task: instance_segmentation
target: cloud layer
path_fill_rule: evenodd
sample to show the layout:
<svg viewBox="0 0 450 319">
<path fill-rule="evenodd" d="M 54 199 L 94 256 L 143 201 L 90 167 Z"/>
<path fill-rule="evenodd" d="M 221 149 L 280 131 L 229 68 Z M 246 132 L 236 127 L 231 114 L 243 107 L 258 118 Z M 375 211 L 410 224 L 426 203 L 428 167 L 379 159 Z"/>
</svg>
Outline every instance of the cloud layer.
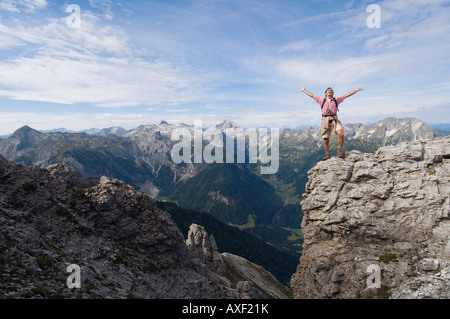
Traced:
<svg viewBox="0 0 450 319">
<path fill-rule="evenodd" d="M 366 90 L 345 101 L 340 111 L 344 121 L 361 122 L 397 114 L 425 114 L 424 110 L 431 110 L 447 105 L 446 96 L 450 66 L 450 4 L 448 0 L 400 0 L 376 1 L 381 9 L 381 29 L 369 29 L 366 23 L 368 2 L 320 0 L 306 3 L 295 0 L 275 1 L 187 1 L 175 4 L 169 1 L 145 1 L 81 0 L 81 28 L 68 28 L 66 4 L 48 0 L 0 0 L 0 115 L 3 119 L 1 130 L 11 130 L 15 118 L 18 126 L 25 123 L 32 126 L 33 113 L 37 125 L 41 125 L 45 116 L 53 127 L 69 115 L 88 125 L 95 119 L 98 127 L 110 125 L 112 117 L 119 123 L 130 124 L 131 119 L 189 121 L 202 119 L 217 123 L 227 117 L 244 126 L 296 126 L 319 121 L 316 103 L 298 90 L 306 85 L 310 91 L 320 95 L 326 87 L 333 86 L 337 94 L 344 94 L 358 85 Z M 23 113 L 13 112 L 9 105 L 18 105 L 21 101 L 26 101 Z M 53 105 L 52 114 L 47 105 Z M 436 114 L 435 122 L 441 119 Z"/>
<path fill-rule="evenodd" d="M 37 9 L 41 9 L 45 8 L 48 4 L 46 0 L 4 0 L 0 1 L 0 10 L 4 10 L 12 12 L 30 11 L 34 11 Z"/>
<path fill-rule="evenodd" d="M 196 99 L 195 89 L 201 84 L 186 66 L 177 66 L 170 62 L 140 55 L 130 44 L 127 36 L 120 27 L 103 24 L 98 17 L 85 11 L 82 16 L 82 27 L 77 29 L 67 28 L 66 18 L 48 18 L 44 24 L 28 25 L 18 22 L 8 26 L 0 22 L 0 28 L 2 40 L 0 46 L 4 49 L 25 49 L 24 53 L 0 62 L 1 84 L 0 95 L 17 100 L 40 101 L 65 104 L 91 103 L 95 106 L 120 107 L 148 104 L 171 103 L 185 103 Z"/>
</svg>

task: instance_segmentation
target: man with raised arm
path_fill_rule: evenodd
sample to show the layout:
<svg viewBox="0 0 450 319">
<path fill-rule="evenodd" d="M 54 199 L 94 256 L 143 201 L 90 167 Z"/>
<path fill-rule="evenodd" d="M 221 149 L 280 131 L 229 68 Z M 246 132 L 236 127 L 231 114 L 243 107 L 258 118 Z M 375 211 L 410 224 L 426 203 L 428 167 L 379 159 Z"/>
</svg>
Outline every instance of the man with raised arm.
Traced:
<svg viewBox="0 0 450 319">
<path fill-rule="evenodd" d="M 326 154 L 323 160 L 326 160 L 330 158 L 329 139 L 332 134 L 337 134 L 339 138 L 337 156 L 344 159 L 344 154 L 342 150 L 344 139 L 343 125 L 337 116 L 338 107 L 346 98 L 351 96 L 357 92 L 363 90 L 357 86 L 355 90 L 344 95 L 335 98 L 333 89 L 328 87 L 325 91 L 325 98 L 319 97 L 308 91 L 307 91 L 305 87 L 300 90 L 309 96 L 315 99 L 322 109 L 322 120 L 320 130 L 322 136 L 324 140 L 324 146 Z"/>
</svg>

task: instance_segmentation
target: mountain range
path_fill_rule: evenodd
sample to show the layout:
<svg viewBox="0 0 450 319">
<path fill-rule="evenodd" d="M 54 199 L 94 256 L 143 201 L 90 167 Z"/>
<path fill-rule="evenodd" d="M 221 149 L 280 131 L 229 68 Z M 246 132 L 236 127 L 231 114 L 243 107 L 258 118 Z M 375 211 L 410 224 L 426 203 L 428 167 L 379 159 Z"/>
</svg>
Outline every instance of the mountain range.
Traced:
<svg viewBox="0 0 450 319">
<path fill-rule="evenodd" d="M 19 161 L 40 164 L 23 166 L 0 157 L 0 292 L 4 297 L 18 298 L 290 298 L 292 291 L 282 285 L 290 285 L 296 298 L 377 298 L 410 296 L 438 298 L 447 296 L 448 266 L 448 138 L 435 139 L 437 133 L 417 119 L 389 119 L 371 125 L 347 125 L 346 159 L 333 158 L 322 162 L 323 148 L 316 129 L 284 130 L 280 133 L 279 170 L 273 175 L 260 174 L 259 163 L 174 164 L 170 162 L 171 133 L 176 127 L 193 128 L 186 125 L 168 125 L 141 126 L 124 134 L 93 135 L 63 132 L 40 132 L 25 126 L 0 142 L 1 152 Z M 81 265 L 83 290 L 70 290 L 65 268 L 74 264 Z M 374 265 L 381 269 L 381 286 L 379 290 L 365 289 L 367 270 Z M 148 192 L 138 192 L 131 185 L 102 173 L 119 174 L 148 188 Z M 221 132 L 236 125 L 227 121 L 216 127 Z M 78 169 L 62 163 L 79 163 Z"/>
<path fill-rule="evenodd" d="M 181 123 L 174 125 L 163 121 L 158 124 L 142 125 L 128 131 L 117 127 L 101 130 L 92 130 L 88 133 L 56 132 L 40 132 L 27 126 L 22 127 L 6 138 L 0 140 L 0 153 L 9 160 L 26 165 L 45 167 L 58 163 L 66 164 L 74 168 L 81 178 L 96 178 L 107 176 L 122 180 L 136 189 L 162 201 L 173 202 L 186 209 L 207 212 L 220 221 L 237 227 L 250 233 L 264 241 L 291 252 L 297 255 L 301 253 L 302 236 L 300 228 L 302 213 L 299 203 L 308 178 L 307 173 L 324 156 L 323 143 L 317 128 L 310 128 L 302 130 L 281 130 L 279 136 L 279 170 L 274 174 L 262 176 L 259 172 L 262 163 L 187 163 L 175 164 L 171 158 L 171 151 L 176 142 L 171 139 L 171 133 L 178 128 L 185 128 L 193 132 L 194 126 Z M 370 125 L 346 124 L 344 151 L 355 150 L 372 153 L 382 146 L 392 145 L 405 141 L 434 138 L 439 134 L 422 121 L 412 118 L 388 118 Z M 216 125 L 215 130 L 225 133 L 227 128 L 239 128 L 236 123 L 228 120 Z M 336 139 L 332 139 L 331 149 L 334 154 L 337 146 Z M 203 140 L 203 148 L 208 141 Z"/>
</svg>

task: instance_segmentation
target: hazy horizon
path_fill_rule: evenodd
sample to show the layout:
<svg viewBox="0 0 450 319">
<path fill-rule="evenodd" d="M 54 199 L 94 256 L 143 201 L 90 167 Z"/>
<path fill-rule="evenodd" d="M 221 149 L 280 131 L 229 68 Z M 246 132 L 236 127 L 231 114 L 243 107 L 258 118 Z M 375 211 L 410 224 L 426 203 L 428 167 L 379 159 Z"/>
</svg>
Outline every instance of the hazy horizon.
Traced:
<svg viewBox="0 0 450 319">
<path fill-rule="evenodd" d="M 88 129 L 78 130 L 73 130 L 63 127 L 58 127 L 47 129 L 38 129 L 26 124 L 19 127 L 13 131 L 6 134 L 0 135 L 0 138 L 8 136 L 12 134 L 16 131 L 26 126 L 43 133 L 59 132 L 76 133 L 81 133 L 92 130 L 99 130 L 97 131 L 105 130 L 113 128 L 120 128 L 129 131 L 135 129 L 140 126 L 153 125 L 160 125 L 163 121 L 170 125 L 176 125 L 183 124 L 193 126 L 195 123 L 183 123 L 185 122 L 172 123 L 168 121 L 163 120 L 158 123 L 143 123 L 139 125 L 129 128 L 127 128 L 115 125 L 107 127 L 92 127 Z M 303 130 L 309 128 L 315 128 L 319 129 L 320 125 L 303 125 L 301 124 L 295 127 L 283 126 L 277 128 L 284 130 Z M 246 126 L 242 126 L 238 123 L 230 119 L 225 119 L 222 121 L 214 124 L 201 126 L 205 129 L 218 125 L 226 121 L 232 121 L 238 126 L 245 129 L 250 128 Z M 343 122 L 344 127 L 346 125 L 350 125 L 361 124 L 365 126 L 368 126 L 380 121 L 390 118 L 394 118 L 396 117 L 387 117 L 384 119 L 371 122 L 362 123 L 358 122 L 349 123 Z M 424 121 L 423 122 L 433 128 L 439 126 L 450 126 L 450 122 L 434 123 L 428 123 Z M 256 128 L 271 128 L 266 126 L 253 127 Z M 396 118 L 400 120 L 401 118 Z"/>
</svg>

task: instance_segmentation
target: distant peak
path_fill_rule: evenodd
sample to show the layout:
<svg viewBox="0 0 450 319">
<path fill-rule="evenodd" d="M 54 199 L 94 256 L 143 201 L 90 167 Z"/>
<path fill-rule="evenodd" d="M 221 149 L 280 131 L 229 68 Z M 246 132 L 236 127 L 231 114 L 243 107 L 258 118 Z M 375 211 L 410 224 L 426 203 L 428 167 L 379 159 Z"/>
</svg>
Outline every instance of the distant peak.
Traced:
<svg viewBox="0 0 450 319">
<path fill-rule="evenodd" d="M 32 132 L 33 133 L 38 133 L 38 134 L 42 133 L 32 128 L 27 125 L 25 125 L 15 131 L 15 133 L 18 132 L 28 133 Z"/>
<path fill-rule="evenodd" d="M 158 124 L 161 125 L 169 125 L 169 123 L 163 120 Z"/>
<path fill-rule="evenodd" d="M 217 125 L 216 124 L 216 128 L 220 129 L 233 128 L 239 128 L 239 125 L 238 125 L 234 122 L 230 120 L 224 120 L 223 122 Z"/>
<path fill-rule="evenodd" d="M 33 130 L 30 126 L 26 125 L 25 125 L 20 128 L 18 129 L 21 130 Z"/>
</svg>

